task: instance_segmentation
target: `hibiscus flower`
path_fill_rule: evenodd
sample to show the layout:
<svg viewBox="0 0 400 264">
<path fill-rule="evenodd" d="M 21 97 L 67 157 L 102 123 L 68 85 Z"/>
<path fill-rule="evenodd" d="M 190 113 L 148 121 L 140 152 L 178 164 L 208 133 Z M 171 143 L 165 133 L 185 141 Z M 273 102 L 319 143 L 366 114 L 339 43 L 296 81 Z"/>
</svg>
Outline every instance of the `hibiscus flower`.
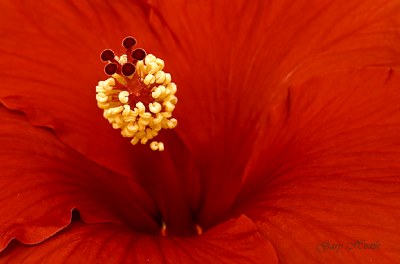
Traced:
<svg viewBox="0 0 400 264">
<path fill-rule="evenodd" d="M 1 75 L 0 94 L 0 263 L 366 263 L 394 263 L 400 259 L 399 235 L 400 201 L 400 0 L 342 0 L 194 1 L 111 1 L 105 0 L 61 1 L 2 0 L 0 5 L 2 12 L 0 28 Z M 95 88 L 99 81 L 107 79 L 99 55 L 107 47 L 119 54 L 125 51 L 120 45 L 122 38 L 134 35 L 143 49 L 162 59 L 178 88 L 174 117 L 179 123 L 175 129 L 161 130 L 158 136 L 165 146 L 164 151 L 153 151 L 146 145 L 133 145 L 109 124 L 96 104 Z"/>
</svg>

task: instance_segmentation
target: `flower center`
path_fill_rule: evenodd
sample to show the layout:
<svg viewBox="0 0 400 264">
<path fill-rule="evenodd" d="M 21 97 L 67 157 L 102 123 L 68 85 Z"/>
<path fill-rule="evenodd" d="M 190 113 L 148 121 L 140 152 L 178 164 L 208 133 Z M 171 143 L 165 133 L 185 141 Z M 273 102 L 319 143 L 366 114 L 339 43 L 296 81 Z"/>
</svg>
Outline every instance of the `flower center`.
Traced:
<svg viewBox="0 0 400 264">
<path fill-rule="evenodd" d="M 138 142 L 144 144 L 156 137 L 162 129 L 171 129 L 176 127 L 178 121 L 171 116 L 178 100 L 175 95 L 177 91 L 177 87 L 171 80 L 171 75 L 163 71 L 164 67 L 164 61 L 151 54 L 147 54 L 142 48 L 131 49 L 136 45 L 136 40 L 132 37 L 126 37 L 121 44 L 126 48 L 126 53 L 119 56 L 115 56 L 114 51 L 107 49 L 101 53 L 101 60 L 108 62 L 104 69 L 106 74 L 110 76 L 107 80 L 99 82 L 95 89 L 97 93 L 96 98 L 98 107 L 104 110 L 103 115 L 111 124 L 114 129 L 120 129 L 123 137 L 132 138 L 131 143 L 135 146 Z M 150 146 L 152 150 L 164 151 L 164 143 L 156 141 L 151 141 Z"/>
</svg>

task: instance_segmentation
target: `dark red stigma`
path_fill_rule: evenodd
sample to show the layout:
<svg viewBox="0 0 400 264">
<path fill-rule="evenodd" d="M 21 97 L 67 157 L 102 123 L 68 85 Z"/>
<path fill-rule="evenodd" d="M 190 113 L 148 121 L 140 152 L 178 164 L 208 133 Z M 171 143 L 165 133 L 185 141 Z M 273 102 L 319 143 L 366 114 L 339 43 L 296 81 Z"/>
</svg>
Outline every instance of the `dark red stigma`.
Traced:
<svg viewBox="0 0 400 264">
<path fill-rule="evenodd" d="M 146 56 L 147 55 L 145 51 L 143 49 L 139 48 L 138 48 L 134 50 L 131 55 L 133 59 L 138 60 L 143 60 Z"/>
<path fill-rule="evenodd" d="M 127 77 L 133 75 L 136 69 L 135 65 L 137 61 L 142 60 L 146 57 L 146 53 L 144 49 L 138 48 L 132 51 L 132 47 L 134 47 L 137 42 L 135 38 L 129 36 L 124 38 L 122 42 L 122 46 L 126 49 L 126 54 L 128 57 L 128 61 L 123 64 L 119 63 L 115 58 L 115 53 L 110 49 L 103 50 L 100 56 L 102 61 L 109 62 L 104 68 L 105 73 L 108 75 L 112 75 L 116 73 L 121 74 Z"/>
<path fill-rule="evenodd" d="M 109 49 L 105 50 L 101 53 L 101 60 L 104 61 L 108 61 L 114 59 L 115 56 L 113 51 Z"/>
<path fill-rule="evenodd" d="M 114 63 L 111 63 L 107 64 L 104 68 L 104 70 L 107 75 L 112 75 L 116 73 L 118 69 L 118 68 L 117 64 Z"/>
<path fill-rule="evenodd" d="M 128 62 L 123 65 L 122 66 L 122 74 L 127 77 L 128 76 L 130 76 L 134 74 L 136 69 L 136 68 L 133 63 Z"/>
<path fill-rule="evenodd" d="M 122 46 L 126 48 L 126 49 L 130 49 L 137 43 L 135 38 L 129 36 L 125 38 L 122 42 Z"/>
</svg>

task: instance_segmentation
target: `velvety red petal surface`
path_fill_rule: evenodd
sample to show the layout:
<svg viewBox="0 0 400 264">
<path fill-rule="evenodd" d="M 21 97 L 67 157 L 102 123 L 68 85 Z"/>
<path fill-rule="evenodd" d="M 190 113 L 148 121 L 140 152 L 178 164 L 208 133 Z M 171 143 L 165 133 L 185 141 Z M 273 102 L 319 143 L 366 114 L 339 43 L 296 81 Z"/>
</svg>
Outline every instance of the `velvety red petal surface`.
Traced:
<svg viewBox="0 0 400 264">
<path fill-rule="evenodd" d="M 299 259 L 319 261 L 317 253 L 293 244 L 305 238 L 313 250 L 321 240 L 345 239 L 343 233 L 356 240 L 360 233 L 393 244 L 385 235 L 396 227 L 389 209 L 398 209 L 393 203 L 398 201 L 394 195 L 398 182 L 394 175 L 398 168 L 396 137 L 398 131 L 396 125 L 397 102 L 394 92 L 397 79 L 384 72 L 355 73 L 331 76 L 327 73 L 370 66 L 397 67 L 400 60 L 399 1 L 306 1 L 233 1 L 226 3 L 215 1 L 42 1 L 40 6 L 34 1 L 4 1 L 0 2 L 0 8 L 7 11 L 0 18 L 2 81 L 0 85 L 0 101 L 9 108 L 18 109 L 26 113 L 31 123 L 52 128 L 65 145 L 57 141 L 52 132 L 47 132 L 70 165 L 45 166 L 59 172 L 35 178 L 32 182 L 54 180 L 53 176 L 76 174 L 80 180 L 63 183 L 60 189 L 76 184 L 91 186 L 103 179 L 93 191 L 92 199 L 78 199 L 60 196 L 63 206 L 56 204 L 58 198 L 42 203 L 44 207 L 33 211 L 47 213 L 49 204 L 63 211 L 48 218 L 23 222 L 43 224 L 54 216 L 56 227 L 34 234 L 31 243 L 39 241 L 68 224 L 71 208 L 88 208 L 81 211 L 84 220 L 95 216 L 89 213 L 102 203 L 113 203 L 102 191 L 130 195 L 126 181 L 140 190 L 131 180 L 143 186 L 155 201 L 153 205 L 145 194 L 139 194 L 151 216 L 159 209 L 164 220 L 176 227 L 195 221 L 208 228 L 225 218 L 243 184 L 247 187 L 241 194 L 242 205 L 252 219 L 257 220 L 265 237 L 272 238 L 282 262 L 290 263 Z M 111 128 L 95 105 L 94 88 L 98 80 L 104 79 L 98 55 L 103 48 L 117 48 L 121 38 L 133 34 L 137 36 L 142 47 L 164 59 L 178 86 L 179 103 L 176 112 L 179 123 L 176 133 L 167 133 L 166 152 L 154 154 L 141 147 L 134 148 Z M 378 259 L 378 253 L 389 259 L 396 257 L 394 246 L 388 251 L 373 251 L 359 260 Z M 17 202 L 18 189 L 28 183 L 16 182 L 17 188 L 11 189 L 7 206 Z M 117 221 L 115 211 L 102 209 L 98 220 Z M 106 174 L 132 176 L 108 187 L 110 179 Z M 371 217 L 365 223 L 354 228 L 351 219 L 362 216 Z M 6 242 L 15 235 L 11 224 L 5 230 Z M 124 210 L 133 207 L 125 202 L 120 214 L 136 223 Z M 340 199 L 332 209 L 327 209 L 327 198 Z M 52 195 L 50 190 L 38 188 L 41 199 Z M 25 202 L 11 211 L 16 215 L 24 211 Z M 302 83 L 314 75 L 326 75 L 322 78 Z M 41 141 L 46 135 L 30 146 L 36 151 Z M 4 175 L 4 185 L 9 186 L 13 182 Z M 153 229 L 154 223 L 150 220 L 144 228 Z M 13 223 L 20 218 L 5 214 Z M 370 78 L 370 74 L 376 74 L 368 84 L 361 81 Z M 252 204 L 249 196 L 259 193 Z M 383 198 L 385 202 L 376 202 L 374 198 Z M 384 225 L 373 225 L 373 219 Z"/>
<path fill-rule="evenodd" d="M 43 1 L 40 6 L 34 1 L 1 1 L 0 8 L 8 10 L 1 19 L 0 28 L 4 38 L 0 45 L 1 58 L 0 65 L 4 70 L 1 75 L 3 80 L 0 86 L 0 99 L 7 107 L 25 112 L 33 124 L 52 128 L 62 141 L 95 162 L 112 170 L 135 179 L 147 189 L 161 209 L 164 220 L 172 225 L 182 226 L 191 221 L 193 212 L 199 205 L 199 185 L 196 171 L 190 155 L 175 133 L 170 133 L 167 153 L 155 153 L 150 151 L 148 146 L 132 147 L 128 140 L 121 137 L 120 132 L 112 129 L 109 123 L 103 118 L 101 110 L 97 108 L 95 97 L 95 87 L 98 81 L 108 78 L 103 71 L 103 64 L 100 60 L 100 52 L 105 48 L 114 48 L 117 53 L 123 50 L 119 48 L 122 38 L 133 33 L 138 37 L 139 45 L 151 51 L 153 40 L 147 16 L 149 6 L 139 1 L 112 1 Z"/>
<path fill-rule="evenodd" d="M 202 171 L 203 201 L 204 206 L 198 215 L 203 223 L 212 223 L 218 215 L 223 215 L 232 202 L 241 186 L 243 173 L 247 170 L 249 158 L 258 147 L 257 139 L 260 130 L 264 130 L 268 113 L 272 106 L 286 97 L 288 84 L 294 80 L 306 80 L 311 76 L 333 71 L 371 66 L 388 66 L 399 65 L 400 59 L 400 18 L 400 2 L 367 0 L 353 1 L 308 0 L 292 1 L 244 1 L 171 1 L 153 0 L 150 4 L 155 8 L 150 11 L 150 22 L 160 33 L 161 50 L 179 86 L 179 97 L 180 101 L 176 110 L 179 120 L 177 131 L 194 156 Z"/>
<path fill-rule="evenodd" d="M 44 240 L 70 223 L 72 209 L 77 208 L 81 213 L 82 218 L 88 222 L 107 222 L 122 223 L 131 228 L 157 233 L 159 228 L 155 220 L 158 213 L 151 198 L 137 184 L 90 161 L 58 140 L 51 131 L 47 129 L 34 127 L 27 122 L 24 115 L 7 110 L 1 107 L 0 112 L 0 172 L 0 251 L 4 249 L 11 239 L 15 238 L 25 244 L 35 244 Z"/>
<path fill-rule="evenodd" d="M 400 75 L 398 70 L 384 69 L 368 69 L 370 70 L 343 72 L 325 75 L 291 87 L 287 101 L 274 111 L 268 123 L 269 130 L 264 131 L 264 140 L 259 141 L 260 151 L 257 158 L 253 156 L 253 170 L 248 172 L 247 185 L 241 196 L 242 206 L 237 211 L 244 212 L 259 225 L 262 234 L 270 239 L 277 252 L 279 260 L 284 263 L 396 263 L 400 258 L 399 234 L 400 224 L 400 136 Z M 380 243 L 379 249 L 365 249 L 364 244 L 358 246 L 357 240 L 367 244 Z M 333 246 L 341 243 L 341 248 Z"/>
<path fill-rule="evenodd" d="M 97 54 L 105 47 L 117 49 L 120 39 L 126 35 L 134 34 L 145 49 L 163 58 L 179 87 L 179 104 L 176 111 L 180 124 L 176 130 L 194 157 L 200 174 L 189 180 L 191 186 L 201 186 L 202 197 L 191 196 L 190 200 L 203 205 L 198 217 L 206 226 L 216 223 L 230 207 L 241 185 L 241 178 L 247 162 L 247 158 L 255 147 L 253 139 L 262 125 L 257 121 L 265 117 L 267 110 L 275 99 L 286 95 L 285 85 L 292 79 L 305 79 L 312 75 L 334 70 L 372 65 L 395 65 L 399 60 L 398 1 L 318 1 L 256 1 L 249 5 L 247 1 L 238 0 L 227 3 L 211 1 L 129 1 L 44 1 L 39 7 L 35 1 L 2 1 L 0 8 L 9 11 L 2 15 L 0 28 L 4 40 L 0 45 L 2 53 L 0 64 L 3 70 L 0 98 L 10 107 L 21 109 L 29 115 L 32 122 L 54 128 L 58 136 L 66 143 L 97 162 L 125 175 L 141 173 L 138 155 L 154 163 L 154 155 L 131 147 L 117 132 L 112 130 L 96 108 L 93 89 L 97 81 L 104 78 Z M 175 155 L 175 163 L 190 162 L 190 155 L 186 153 L 189 160 L 179 160 Z M 155 181 L 148 183 L 145 176 L 143 185 L 153 186 Z M 225 194 L 223 199 L 219 198 L 221 191 Z M 199 193 L 195 187 L 191 193 Z"/>
<path fill-rule="evenodd" d="M 262 238 L 251 221 L 243 216 L 235 220 L 232 220 L 211 230 L 207 234 L 194 238 L 166 238 L 146 236 L 131 232 L 124 227 L 113 224 L 97 224 L 89 225 L 77 222 L 73 224 L 53 238 L 37 246 L 33 247 L 15 244 L 0 256 L 0 262 L 9 263 L 136 263 L 246 263 L 278 263 L 276 256 L 269 242 Z"/>
<path fill-rule="evenodd" d="M 136 163 L 131 160 L 138 154 L 131 147 L 128 141 L 123 139 L 118 131 L 114 131 L 102 116 L 102 111 L 97 108 L 94 89 L 98 82 L 107 78 L 103 71 L 103 64 L 100 60 L 100 52 L 106 48 L 115 48 L 116 52 L 120 52 L 120 43 L 125 36 L 132 34 L 141 37 L 140 44 L 147 48 L 146 42 L 150 42 L 149 29 L 146 16 L 146 6 L 140 1 L 58 1 L 44 0 L 39 6 L 36 1 L 7 1 L 0 2 L 0 8 L 7 11 L 1 17 L 0 29 L 2 40 L 0 45 L 2 74 L 3 81 L 0 87 L 0 99 L 10 107 L 25 111 L 33 123 L 53 128 L 61 139 L 80 152 L 99 163 L 117 172 L 130 176 Z"/>
</svg>

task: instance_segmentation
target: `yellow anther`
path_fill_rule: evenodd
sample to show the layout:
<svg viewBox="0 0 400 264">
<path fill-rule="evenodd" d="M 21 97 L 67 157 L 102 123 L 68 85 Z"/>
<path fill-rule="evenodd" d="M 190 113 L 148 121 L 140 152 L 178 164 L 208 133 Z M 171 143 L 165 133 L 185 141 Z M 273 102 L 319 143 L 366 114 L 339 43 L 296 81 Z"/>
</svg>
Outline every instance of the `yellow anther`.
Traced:
<svg viewBox="0 0 400 264">
<path fill-rule="evenodd" d="M 157 87 L 152 93 L 152 97 L 155 99 L 160 99 L 160 100 L 165 96 L 166 88 L 163 86 L 161 85 Z"/>
<path fill-rule="evenodd" d="M 117 114 L 118 114 L 123 111 L 124 108 L 121 106 L 117 107 L 116 107 L 108 109 L 104 111 L 103 115 L 105 118 L 109 118 L 115 116 Z"/>
<path fill-rule="evenodd" d="M 106 109 L 110 107 L 108 106 L 111 104 L 107 103 L 102 103 L 98 102 L 97 105 L 98 107 L 102 109 Z"/>
<path fill-rule="evenodd" d="M 151 63 L 152 62 L 156 62 L 157 59 L 154 55 L 150 54 L 146 56 L 145 60 L 145 64 L 147 65 Z"/>
<path fill-rule="evenodd" d="M 177 93 L 177 88 L 175 84 L 173 83 L 171 83 L 167 85 L 167 88 L 171 91 L 171 95 L 175 95 L 176 91 Z"/>
<path fill-rule="evenodd" d="M 155 61 L 157 64 L 159 68 L 159 72 L 160 71 L 164 68 L 164 61 L 162 59 L 156 58 L 156 61 Z"/>
<path fill-rule="evenodd" d="M 101 85 L 97 85 L 99 86 L 96 86 L 96 92 L 99 93 L 104 93 L 107 91 L 103 88 L 105 87 Z"/>
<path fill-rule="evenodd" d="M 172 120 L 166 120 L 166 126 L 170 129 L 175 128 L 177 124 L 177 122 L 175 122 L 171 121 L 175 119 L 170 119 Z"/>
<path fill-rule="evenodd" d="M 121 132 L 121 134 L 125 137 L 133 137 L 136 132 L 138 131 L 138 125 L 136 123 L 132 123 L 132 122 L 130 123 L 126 126 L 124 128 Z"/>
<path fill-rule="evenodd" d="M 139 127 L 143 127 L 144 128 L 149 124 L 150 120 L 145 118 L 140 117 L 138 123 Z M 143 128 L 142 130 L 144 130 Z"/>
<path fill-rule="evenodd" d="M 139 139 L 141 139 L 146 136 L 146 132 L 143 130 L 139 130 L 139 131 L 135 133 L 135 136 Z"/>
<path fill-rule="evenodd" d="M 153 102 L 155 103 L 150 103 L 149 106 L 149 108 L 151 112 L 156 114 L 160 112 L 162 107 L 161 106 L 158 102 Z"/>
<path fill-rule="evenodd" d="M 122 113 L 123 116 L 126 117 L 130 115 L 131 113 L 130 106 L 128 105 L 124 105 L 124 107 L 123 105 L 124 109 Z"/>
<path fill-rule="evenodd" d="M 177 91 L 176 85 L 171 82 L 171 75 L 163 71 L 164 67 L 164 61 L 155 57 L 154 55 L 148 54 L 143 61 L 141 60 L 136 62 L 136 72 L 132 75 L 127 77 L 118 72 L 112 75 L 112 77 L 104 81 L 100 81 L 96 87 L 96 98 L 98 107 L 103 109 L 103 116 L 107 119 L 114 129 L 121 129 L 121 136 L 131 138 L 131 144 L 135 145 L 139 143 L 146 144 L 158 135 L 159 131 L 176 127 L 177 120 L 171 117 L 178 99 L 175 95 Z M 149 144 L 152 150 L 164 151 L 164 144 L 161 142 L 154 141 Z M 114 59 L 123 64 L 128 62 L 128 58 L 125 54 Z"/>
<path fill-rule="evenodd" d="M 108 97 L 105 93 L 99 92 L 96 96 L 96 100 L 101 103 L 104 103 L 108 101 Z"/>
<path fill-rule="evenodd" d="M 158 150 L 161 151 L 165 150 L 164 149 L 164 144 L 161 142 L 159 142 L 158 146 Z"/>
<path fill-rule="evenodd" d="M 149 139 L 151 139 L 158 135 L 158 132 L 149 128 L 147 128 L 146 131 L 146 137 Z"/>
<path fill-rule="evenodd" d="M 129 92 L 127 91 L 121 91 L 119 94 L 119 101 L 124 104 L 128 103 L 129 99 Z"/>
<path fill-rule="evenodd" d="M 143 82 L 147 85 L 154 84 L 155 80 L 155 76 L 151 74 L 148 74 L 145 78 Z"/>
<path fill-rule="evenodd" d="M 163 115 L 159 113 L 157 113 L 156 118 L 153 119 L 153 123 L 156 124 L 160 123 L 163 119 Z"/>
<path fill-rule="evenodd" d="M 118 129 L 122 127 L 120 125 L 116 123 L 112 123 L 112 127 L 115 129 Z"/>
<path fill-rule="evenodd" d="M 163 85 L 167 85 L 170 84 L 171 80 L 171 75 L 168 73 L 166 73 L 165 76 L 166 79 L 165 80 L 163 83 Z"/>
<path fill-rule="evenodd" d="M 144 137 L 140 140 L 141 144 L 146 144 L 148 140 L 148 138 L 146 137 Z"/>
<path fill-rule="evenodd" d="M 164 102 L 163 104 L 165 108 L 168 112 L 172 112 L 174 110 L 175 106 L 176 105 L 174 105 L 169 101 Z"/>
<path fill-rule="evenodd" d="M 172 117 L 172 116 L 171 112 L 164 112 L 160 114 L 164 117 L 163 118 L 167 119 Z"/>
<path fill-rule="evenodd" d="M 140 141 L 137 137 L 133 137 L 132 141 L 131 139 L 131 144 L 134 145 L 135 145 Z"/>
<path fill-rule="evenodd" d="M 139 114 L 144 113 L 145 109 L 145 107 L 143 103 L 142 102 L 138 102 L 136 105 L 136 106 L 138 113 Z"/>
<path fill-rule="evenodd" d="M 104 82 L 105 88 L 109 87 L 107 88 L 112 89 L 112 86 L 115 86 L 115 79 L 113 78 L 109 78 Z"/>
<path fill-rule="evenodd" d="M 122 65 L 125 64 L 128 60 L 127 55 L 125 54 L 121 56 L 118 58 L 119 57 L 114 58 Z"/>
<path fill-rule="evenodd" d="M 112 115 L 115 115 L 121 113 L 124 109 L 124 107 L 122 106 L 117 106 L 119 107 L 115 107 L 110 109 L 112 113 Z"/>
<path fill-rule="evenodd" d="M 158 150 L 158 142 L 154 141 L 150 143 L 150 148 L 153 150 Z"/>
<path fill-rule="evenodd" d="M 123 86 L 127 85 L 127 81 L 124 76 L 118 74 L 114 74 L 113 77 L 113 79 L 114 77 L 116 81 L 122 85 L 125 85 Z"/>
<path fill-rule="evenodd" d="M 158 124 L 152 127 L 154 131 L 158 132 L 159 131 L 163 128 L 162 127 L 161 123 L 159 124 Z"/>
<path fill-rule="evenodd" d="M 167 98 L 165 99 L 167 100 L 173 104 L 176 105 L 178 101 L 177 97 L 173 95 L 171 95 Z"/>
<path fill-rule="evenodd" d="M 139 116 L 143 119 L 149 120 L 152 116 L 151 113 L 147 112 L 143 112 L 145 113 L 140 113 Z"/>
<path fill-rule="evenodd" d="M 122 127 L 126 124 L 125 123 L 121 115 L 115 115 L 113 122 L 116 123 L 121 127 Z"/>
<path fill-rule="evenodd" d="M 155 75 L 155 80 L 156 78 L 155 82 L 158 84 L 162 84 L 166 79 L 166 74 L 162 71 L 158 71 Z"/>
<path fill-rule="evenodd" d="M 139 115 L 139 112 L 137 107 L 136 106 L 132 112 L 132 115 L 137 116 Z"/>
<path fill-rule="evenodd" d="M 143 124 L 138 122 L 139 131 L 144 131 L 146 129 L 146 125 Z"/>
<path fill-rule="evenodd" d="M 161 94 L 161 90 L 158 88 L 156 88 L 155 91 L 152 92 L 152 96 L 154 99 L 158 99 L 158 96 L 159 98 Z"/>
<path fill-rule="evenodd" d="M 138 61 L 136 66 L 137 70 L 138 74 L 139 72 L 139 77 L 144 78 L 146 72 L 144 62 L 142 61 Z"/>
<path fill-rule="evenodd" d="M 154 141 L 150 143 L 150 148 L 155 151 L 157 150 L 162 151 L 164 150 L 164 144 L 162 142 L 158 142 Z"/>
<path fill-rule="evenodd" d="M 148 74 L 152 74 L 152 75 L 160 70 L 159 69 L 157 62 L 156 64 L 156 62 L 152 62 L 146 66 L 146 72 L 147 70 Z"/>
<path fill-rule="evenodd" d="M 134 122 L 136 120 L 136 116 L 132 115 L 129 115 L 123 118 L 126 124 L 127 123 Z"/>
<path fill-rule="evenodd" d="M 124 137 L 131 137 L 134 135 L 131 135 L 125 128 L 121 130 L 121 135 Z"/>
<path fill-rule="evenodd" d="M 126 127 L 129 132 L 132 133 L 136 133 L 139 129 L 138 124 L 136 123 L 129 123 Z"/>
</svg>

